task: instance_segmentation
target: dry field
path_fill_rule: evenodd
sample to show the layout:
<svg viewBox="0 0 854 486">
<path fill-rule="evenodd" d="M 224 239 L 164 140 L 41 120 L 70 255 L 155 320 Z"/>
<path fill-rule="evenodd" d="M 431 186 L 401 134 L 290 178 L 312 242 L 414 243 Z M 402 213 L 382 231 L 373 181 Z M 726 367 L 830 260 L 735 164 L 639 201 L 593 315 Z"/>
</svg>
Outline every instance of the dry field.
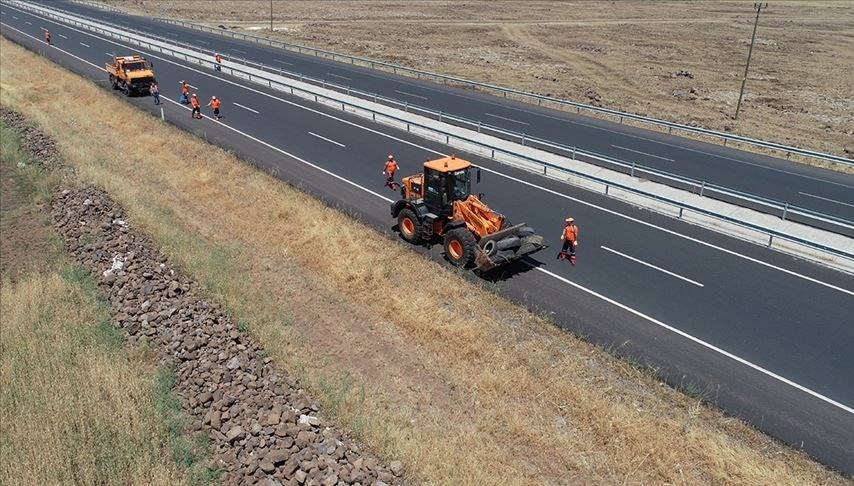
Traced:
<svg viewBox="0 0 854 486">
<path fill-rule="evenodd" d="M 337 0 L 275 1 L 273 5 L 275 36 L 286 41 L 378 59 L 432 71 L 699 126 L 814 149 L 854 158 L 854 2 L 775 1 L 761 17 L 746 93 L 739 120 L 733 118 L 753 23 L 752 2 L 552 1 L 423 0 L 419 1 Z M 140 13 L 186 19 L 269 35 L 269 2 L 265 0 L 104 0 L 109 4 Z"/>
<path fill-rule="evenodd" d="M 385 459 L 401 459 L 413 481 L 438 484 L 633 483 L 845 484 L 845 479 L 720 412 L 662 385 L 649 375 L 570 335 L 439 265 L 272 177 L 256 171 L 225 152 L 138 111 L 95 86 L 2 39 L 0 60 L 19 69 L 0 71 L 0 93 L 4 102 L 27 116 L 58 141 L 62 153 L 83 181 L 104 187 L 128 210 L 133 225 L 151 234 L 173 261 L 204 284 L 215 300 L 226 303 L 278 366 L 298 376 L 329 414 Z M 86 102 L 89 109 L 62 117 L 54 99 L 61 92 L 68 107 Z M 348 255 L 347 266 L 327 255 Z M 329 228 L 342 237 L 329 238 Z M 123 158 L 113 158 L 118 147 Z M 421 289 L 403 294 L 399 289 Z M 460 289 L 449 297 L 448 288 Z"/>
<path fill-rule="evenodd" d="M 2 253 L 0 257 L 0 321 L 3 325 L 0 352 L 0 474 L 4 485 L 60 484 L 176 484 L 180 478 L 167 459 L 171 439 L 157 405 L 159 395 L 154 382 L 155 368 L 143 353 L 127 354 L 122 347 L 122 334 L 110 326 L 106 309 L 96 296 L 94 286 L 85 274 L 65 262 L 60 243 L 49 227 L 50 218 L 44 208 L 51 184 L 19 149 L 15 134 L 3 126 L 0 175 L 2 182 Z"/>
</svg>

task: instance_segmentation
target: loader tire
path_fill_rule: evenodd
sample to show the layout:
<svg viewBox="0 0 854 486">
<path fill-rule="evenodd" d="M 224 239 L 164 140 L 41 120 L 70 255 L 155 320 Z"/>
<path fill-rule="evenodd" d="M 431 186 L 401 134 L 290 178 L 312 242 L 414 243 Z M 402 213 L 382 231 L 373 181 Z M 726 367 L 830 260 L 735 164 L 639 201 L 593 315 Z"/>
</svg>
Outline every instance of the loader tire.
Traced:
<svg viewBox="0 0 854 486">
<path fill-rule="evenodd" d="M 467 228 L 463 227 L 454 229 L 444 235 L 444 248 L 447 259 L 456 266 L 464 267 L 470 266 L 474 259 L 477 243 L 473 234 Z"/>
<path fill-rule="evenodd" d="M 416 215 L 412 210 L 406 208 L 401 210 L 398 216 L 398 226 L 402 238 L 408 242 L 414 244 L 419 244 L 422 240 L 421 226 Z"/>
<path fill-rule="evenodd" d="M 117 90 L 120 88 L 119 87 L 116 81 L 116 79 L 112 74 L 110 75 L 109 76 L 109 81 L 113 90 Z"/>
</svg>

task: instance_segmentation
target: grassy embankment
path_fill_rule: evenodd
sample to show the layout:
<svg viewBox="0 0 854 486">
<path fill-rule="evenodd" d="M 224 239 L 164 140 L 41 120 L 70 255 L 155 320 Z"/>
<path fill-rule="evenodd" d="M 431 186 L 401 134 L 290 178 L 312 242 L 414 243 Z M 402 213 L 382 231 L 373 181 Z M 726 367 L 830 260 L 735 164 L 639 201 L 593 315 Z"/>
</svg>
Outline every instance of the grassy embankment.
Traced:
<svg viewBox="0 0 854 486">
<path fill-rule="evenodd" d="M 779 484 L 842 483 L 844 479 L 741 423 L 664 386 L 646 373 L 556 329 L 553 325 L 517 307 L 270 176 L 254 170 L 226 153 L 136 110 L 90 83 L 3 41 L 2 63 L 19 69 L 2 71 L 2 98 L 57 139 L 64 154 L 84 181 L 101 185 L 127 208 L 135 225 L 150 233 L 172 258 L 207 287 L 212 296 L 227 304 L 280 367 L 296 374 L 338 421 L 384 457 L 402 459 L 413 478 L 443 484 L 516 484 L 566 481 L 589 483 L 641 482 Z M 67 106 L 87 106 L 69 116 L 58 116 L 54 96 L 62 92 Z"/>
<path fill-rule="evenodd" d="M 180 410 L 171 391 L 169 370 L 157 370 L 145 348 L 127 352 L 122 345 L 122 333 L 109 323 L 108 308 L 100 301 L 92 280 L 83 272 L 67 262 L 58 236 L 49 229 L 50 219 L 45 207 L 57 178 L 42 171 L 22 150 L 16 133 L 0 123 L 2 198 L 0 221 L 4 249 L 0 258 L 0 321 L 3 327 L 0 348 L 0 472 L 3 484 L 177 484 L 183 481 L 203 482 L 210 477 L 203 464 L 196 464 L 204 449 L 183 435 Z"/>
</svg>

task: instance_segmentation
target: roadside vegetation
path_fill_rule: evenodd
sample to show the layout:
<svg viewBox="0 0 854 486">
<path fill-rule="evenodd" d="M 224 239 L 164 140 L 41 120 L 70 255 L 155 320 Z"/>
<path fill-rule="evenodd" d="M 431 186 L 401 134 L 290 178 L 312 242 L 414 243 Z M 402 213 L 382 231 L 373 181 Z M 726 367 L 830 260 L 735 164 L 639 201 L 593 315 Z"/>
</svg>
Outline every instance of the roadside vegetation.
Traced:
<svg viewBox="0 0 854 486">
<path fill-rule="evenodd" d="M 229 308 L 278 366 L 297 376 L 337 422 L 387 460 L 400 459 L 413 480 L 439 484 L 646 483 L 841 484 L 846 479 L 742 423 L 661 384 L 652 375 L 574 337 L 444 267 L 420 257 L 410 249 L 195 137 L 137 110 L 96 86 L 2 39 L 0 53 L 3 65 L 17 67 L 0 72 L 2 101 L 25 115 L 58 141 L 61 152 L 85 183 L 103 187 L 126 208 L 135 225 L 150 234 L 171 258 Z M 86 106 L 68 115 L 54 100 L 62 93 L 65 106 Z"/>
<path fill-rule="evenodd" d="M 3 244 L 0 254 L 0 321 L 3 327 L 0 342 L 0 475 L 4 484 L 179 484 L 188 479 L 205 479 L 203 467 L 192 461 L 177 462 L 171 458 L 183 458 L 191 440 L 170 424 L 181 423 L 180 411 L 158 405 L 175 399 L 170 388 L 160 385 L 169 370 L 159 371 L 144 348 L 127 351 L 123 346 L 123 332 L 111 326 L 108 309 L 87 274 L 67 261 L 59 237 L 50 229 L 49 200 L 58 178 L 44 171 L 22 150 L 17 132 L 0 123 L 0 179 L 2 183 L 0 222 Z M 198 451 L 192 458 L 204 458 Z M 172 464 L 180 464 L 182 474 Z"/>
</svg>

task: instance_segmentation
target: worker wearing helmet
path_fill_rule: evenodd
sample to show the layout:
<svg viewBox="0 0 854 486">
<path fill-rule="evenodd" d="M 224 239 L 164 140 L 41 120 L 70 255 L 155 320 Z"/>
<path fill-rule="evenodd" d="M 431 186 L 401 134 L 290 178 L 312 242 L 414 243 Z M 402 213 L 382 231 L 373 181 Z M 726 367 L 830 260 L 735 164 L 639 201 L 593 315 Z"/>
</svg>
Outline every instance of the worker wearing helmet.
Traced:
<svg viewBox="0 0 854 486">
<path fill-rule="evenodd" d="M 219 53 L 215 53 L 215 60 L 214 69 L 217 71 L 221 71 L 221 66 L 222 58 L 220 54 Z"/>
<path fill-rule="evenodd" d="M 394 155 L 389 154 L 382 173 L 388 177 L 385 182 L 385 186 L 389 187 L 393 190 L 397 190 L 397 185 L 394 179 L 395 172 L 400 169 L 393 156 Z"/>
<path fill-rule="evenodd" d="M 565 219 L 565 225 L 561 235 L 561 239 L 563 243 L 561 252 L 558 254 L 558 258 L 562 260 L 568 257 L 570 261 L 574 266 L 576 260 L 575 254 L 578 243 L 578 234 L 579 230 L 573 217 L 569 217 Z M 567 254 L 567 250 L 569 250 L 569 254 Z"/>
<path fill-rule="evenodd" d="M 200 104 L 196 94 L 194 93 L 191 98 L 191 102 L 192 108 L 191 117 L 193 118 L 202 119 Z"/>
<path fill-rule="evenodd" d="M 218 100 L 216 96 L 212 96 L 211 100 L 210 101 L 207 105 L 207 106 L 212 107 L 214 115 L 217 119 L 221 118 L 219 109 L 220 107 L 220 100 Z"/>
</svg>

